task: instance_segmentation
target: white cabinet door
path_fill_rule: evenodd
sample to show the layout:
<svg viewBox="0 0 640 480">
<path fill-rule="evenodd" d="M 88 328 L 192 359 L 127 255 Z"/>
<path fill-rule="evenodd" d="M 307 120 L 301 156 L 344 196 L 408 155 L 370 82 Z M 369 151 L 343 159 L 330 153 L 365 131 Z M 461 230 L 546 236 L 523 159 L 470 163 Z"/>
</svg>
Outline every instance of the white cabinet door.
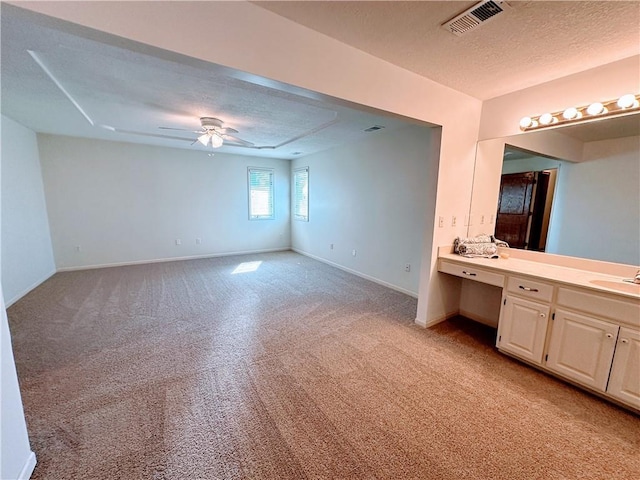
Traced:
<svg viewBox="0 0 640 480">
<path fill-rule="evenodd" d="M 640 332 L 623 327 L 620 330 L 607 391 L 610 395 L 637 408 L 640 408 Z"/>
<path fill-rule="evenodd" d="M 497 345 L 500 349 L 536 363 L 541 363 L 542 359 L 549 314 L 549 305 L 531 301 L 508 295 L 502 308 L 498 332 L 498 340 Z"/>
<path fill-rule="evenodd" d="M 546 367 L 564 376 L 596 389 L 604 392 L 606 388 L 616 343 L 619 326 L 580 314 L 558 309 L 555 314 L 550 340 Z"/>
</svg>

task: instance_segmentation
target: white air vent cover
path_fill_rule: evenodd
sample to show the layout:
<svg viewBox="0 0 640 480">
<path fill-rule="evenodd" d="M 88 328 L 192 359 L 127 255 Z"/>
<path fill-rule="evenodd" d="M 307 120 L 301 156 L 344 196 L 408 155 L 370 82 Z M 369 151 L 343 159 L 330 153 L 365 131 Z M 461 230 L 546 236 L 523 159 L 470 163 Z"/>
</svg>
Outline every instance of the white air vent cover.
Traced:
<svg viewBox="0 0 640 480">
<path fill-rule="evenodd" d="M 496 0 L 483 0 L 450 20 L 441 25 L 443 28 L 458 36 L 462 35 L 486 22 L 510 8 L 508 4 L 504 1 Z"/>
</svg>

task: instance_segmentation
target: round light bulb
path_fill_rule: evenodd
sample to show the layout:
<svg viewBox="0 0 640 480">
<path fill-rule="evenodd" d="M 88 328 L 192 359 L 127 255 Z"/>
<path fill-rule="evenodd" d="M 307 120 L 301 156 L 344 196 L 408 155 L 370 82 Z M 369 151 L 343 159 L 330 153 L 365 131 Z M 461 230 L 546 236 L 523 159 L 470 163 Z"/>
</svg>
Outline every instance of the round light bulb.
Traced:
<svg viewBox="0 0 640 480">
<path fill-rule="evenodd" d="M 543 125 L 548 125 L 552 123 L 553 123 L 554 119 L 553 115 L 549 113 L 544 113 L 546 114 L 541 115 L 539 119 L 540 124 Z"/>
<path fill-rule="evenodd" d="M 579 118 L 579 113 L 577 109 L 573 107 L 568 107 L 563 113 L 563 118 L 567 120 L 571 120 L 574 119 Z"/>
<path fill-rule="evenodd" d="M 213 148 L 218 148 L 222 146 L 223 142 L 223 138 L 217 134 L 213 134 L 212 136 L 211 134 L 211 144 Z"/>
<path fill-rule="evenodd" d="M 526 116 L 522 118 L 519 123 L 521 129 L 525 129 L 530 127 L 533 125 L 533 121 L 531 118 L 531 117 Z"/>
<path fill-rule="evenodd" d="M 625 109 L 633 107 L 637 107 L 639 104 L 638 100 L 636 100 L 635 95 L 631 94 L 626 94 L 619 98 L 618 102 L 617 103 L 618 107 Z"/>
<path fill-rule="evenodd" d="M 597 115 L 603 113 L 605 109 L 602 103 L 596 102 L 597 103 L 592 103 L 587 109 L 587 113 L 590 115 Z"/>
</svg>

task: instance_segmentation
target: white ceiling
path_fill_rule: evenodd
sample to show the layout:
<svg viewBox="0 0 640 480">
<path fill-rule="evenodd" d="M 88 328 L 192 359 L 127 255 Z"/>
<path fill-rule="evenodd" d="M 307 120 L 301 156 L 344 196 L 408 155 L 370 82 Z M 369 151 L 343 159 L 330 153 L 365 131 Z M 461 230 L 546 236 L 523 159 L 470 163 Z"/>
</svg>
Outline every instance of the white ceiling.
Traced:
<svg viewBox="0 0 640 480">
<path fill-rule="evenodd" d="M 205 150 L 200 144 L 191 145 L 196 136 L 194 132 L 163 130 L 161 126 L 198 131 L 200 116 L 215 116 L 240 132 L 236 135 L 260 148 L 225 146 L 217 151 L 269 157 L 293 158 L 361 139 L 369 126 L 382 125 L 387 131 L 407 125 L 407 120 L 368 110 L 293 88 L 270 88 L 237 71 L 145 47 L 126 40 L 100 34 L 3 3 L 1 12 L 1 69 L 2 113 L 38 132 Z M 640 53 L 640 2 L 511 2 L 511 10 L 460 38 L 438 28 L 440 24 L 476 2 L 259 2 L 258 5 L 383 59 L 481 99 L 488 98 Z"/>
</svg>

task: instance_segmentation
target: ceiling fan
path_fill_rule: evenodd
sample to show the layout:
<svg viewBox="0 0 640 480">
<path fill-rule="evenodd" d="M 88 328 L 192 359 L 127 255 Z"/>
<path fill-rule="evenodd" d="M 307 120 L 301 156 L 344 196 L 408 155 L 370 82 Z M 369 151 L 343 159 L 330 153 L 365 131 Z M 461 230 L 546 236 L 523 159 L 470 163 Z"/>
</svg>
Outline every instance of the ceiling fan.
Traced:
<svg viewBox="0 0 640 480">
<path fill-rule="evenodd" d="M 168 130 L 189 131 L 199 135 L 192 144 L 199 142 L 206 147 L 210 144 L 212 148 L 219 148 L 224 144 L 248 147 L 254 146 L 254 144 L 245 140 L 239 138 L 232 135 L 239 132 L 231 127 L 224 127 L 224 122 L 219 119 L 211 117 L 200 117 L 201 130 L 195 130 L 167 127 L 158 127 L 161 129 Z"/>
</svg>

